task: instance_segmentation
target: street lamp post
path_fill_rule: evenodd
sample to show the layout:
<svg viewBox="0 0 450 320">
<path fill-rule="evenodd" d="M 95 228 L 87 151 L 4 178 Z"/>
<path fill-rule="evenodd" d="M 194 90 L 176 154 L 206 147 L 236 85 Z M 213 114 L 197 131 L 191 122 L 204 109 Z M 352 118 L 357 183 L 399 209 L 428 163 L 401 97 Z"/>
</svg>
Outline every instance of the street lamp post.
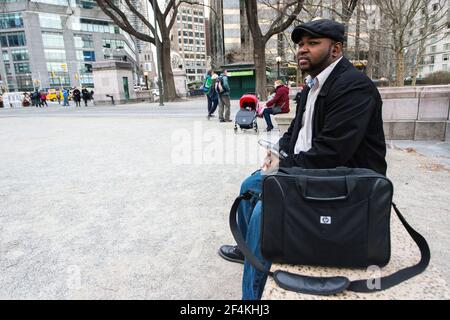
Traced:
<svg viewBox="0 0 450 320">
<path fill-rule="evenodd" d="M 281 57 L 277 56 L 279 57 L 276 57 L 277 67 L 277 77 L 279 81 L 280 78 L 280 67 Z"/>
</svg>

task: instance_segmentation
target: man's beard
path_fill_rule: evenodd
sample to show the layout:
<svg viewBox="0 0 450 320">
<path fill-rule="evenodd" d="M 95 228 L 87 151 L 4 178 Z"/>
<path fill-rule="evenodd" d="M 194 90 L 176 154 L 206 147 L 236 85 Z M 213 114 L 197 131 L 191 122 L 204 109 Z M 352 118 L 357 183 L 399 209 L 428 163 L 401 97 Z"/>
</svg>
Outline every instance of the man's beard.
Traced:
<svg viewBox="0 0 450 320">
<path fill-rule="evenodd" d="M 332 61 L 332 56 L 331 54 L 332 50 L 332 46 L 330 46 L 328 51 L 318 62 L 313 64 L 308 58 L 309 64 L 309 66 L 305 68 L 300 67 L 300 68 L 302 72 L 306 72 L 309 74 L 314 73 L 318 74 L 331 64 L 330 61 Z"/>
</svg>

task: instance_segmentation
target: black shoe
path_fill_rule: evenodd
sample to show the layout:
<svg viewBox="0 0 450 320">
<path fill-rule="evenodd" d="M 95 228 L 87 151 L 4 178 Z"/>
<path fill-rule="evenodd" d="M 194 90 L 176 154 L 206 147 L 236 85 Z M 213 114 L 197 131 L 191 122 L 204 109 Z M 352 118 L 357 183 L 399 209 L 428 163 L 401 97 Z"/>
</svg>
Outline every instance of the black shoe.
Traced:
<svg viewBox="0 0 450 320">
<path fill-rule="evenodd" d="M 218 252 L 220 256 L 226 260 L 233 262 L 240 263 L 244 264 L 244 257 L 242 253 L 238 248 L 237 246 L 226 245 L 222 245 L 224 246 L 221 246 Z"/>
<path fill-rule="evenodd" d="M 207 116 L 207 120 L 210 120 L 211 117 L 212 116 L 208 114 Z"/>
<path fill-rule="evenodd" d="M 224 123 L 222 122 L 227 122 L 223 119 L 220 119 L 219 122 Z"/>
<path fill-rule="evenodd" d="M 267 127 L 266 131 L 269 132 L 272 130 L 273 130 L 274 127 L 273 126 L 271 127 Z"/>
<path fill-rule="evenodd" d="M 232 122 L 232 120 L 230 119 L 226 120 L 223 121 L 227 122 Z"/>
</svg>

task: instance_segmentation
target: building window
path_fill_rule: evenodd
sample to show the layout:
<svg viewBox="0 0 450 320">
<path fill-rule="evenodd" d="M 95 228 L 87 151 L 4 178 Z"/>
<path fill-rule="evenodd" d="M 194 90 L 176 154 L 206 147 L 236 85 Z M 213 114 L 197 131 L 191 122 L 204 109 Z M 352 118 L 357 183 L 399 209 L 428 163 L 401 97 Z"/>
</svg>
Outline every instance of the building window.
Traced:
<svg viewBox="0 0 450 320">
<path fill-rule="evenodd" d="M 25 46 L 26 44 L 26 40 L 24 32 L 17 32 L 19 33 L 4 34 L 0 36 L 0 42 L 2 47 L 6 47 Z"/>
<path fill-rule="evenodd" d="M 448 43 L 444 45 L 444 49 L 445 51 L 450 50 L 450 44 Z"/>
<path fill-rule="evenodd" d="M 59 73 L 53 72 L 49 72 L 49 82 L 50 86 L 55 87 L 66 86 L 70 86 L 70 80 L 69 75 L 67 72 Z"/>
<path fill-rule="evenodd" d="M 430 52 L 435 53 L 436 51 L 436 46 L 431 46 L 430 48 Z"/>
<path fill-rule="evenodd" d="M 95 1 L 93 0 L 80 0 L 81 6 L 83 8 L 87 9 L 91 9 L 95 7 L 96 5 Z"/>
<path fill-rule="evenodd" d="M 10 61 L 8 52 L 6 51 L 2 51 L 2 54 L 3 60 L 5 63 Z"/>
<path fill-rule="evenodd" d="M 92 37 L 91 35 L 76 35 L 74 36 L 75 48 L 81 49 L 88 48 L 93 48 L 94 46 L 93 42 Z"/>
<path fill-rule="evenodd" d="M 47 62 L 47 70 L 50 72 L 56 72 L 60 73 L 67 72 L 67 63 L 63 62 Z"/>
<path fill-rule="evenodd" d="M 5 70 L 6 74 L 11 74 L 11 68 L 9 63 L 5 63 L 4 66 L 5 64 Z"/>
<path fill-rule="evenodd" d="M 443 64 L 442 66 L 442 70 L 444 71 L 448 71 L 448 65 L 447 64 Z"/>
<path fill-rule="evenodd" d="M 19 13 L 12 13 L 10 14 L 0 14 L 0 29 L 23 28 L 23 22 L 22 15 Z"/>
<path fill-rule="evenodd" d="M 110 33 L 116 33 L 114 26 L 109 24 L 109 22 L 100 20 L 96 20 L 80 18 L 80 29 L 83 31 L 91 32 Z"/>
<path fill-rule="evenodd" d="M 60 16 L 56 14 L 41 13 L 39 14 L 40 26 L 44 28 L 49 28 L 60 29 L 62 28 L 61 23 Z"/>
<path fill-rule="evenodd" d="M 21 91 L 31 91 L 33 88 L 32 78 L 31 75 L 27 74 L 29 75 L 19 75 L 16 77 L 18 90 Z"/>
<path fill-rule="evenodd" d="M 28 63 L 15 63 L 14 66 L 15 72 L 16 74 L 25 73 L 29 73 L 30 71 L 30 64 Z"/>
<path fill-rule="evenodd" d="M 44 32 L 42 35 L 44 47 L 49 48 L 64 48 L 64 39 L 62 34 L 60 33 L 53 33 Z"/>
<path fill-rule="evenodd" d="M 32 2 L 36 2 L 49 4 L 58 5 L 62 5 L 66 6 L 68 5 L 68 1 L 66 0 L 32 0 Z"/>
<path fill-rule="evenodd" d="M 434 70 L 434 66 L 429 66 L 429 72 L 433 72 Z"/>
<path fill-rule="evenodd" d="M 449 54 L 444 54 L 443 57 L 443 61 L 448 61 L 449 59 Z"/>
<path fill-rule="evenodd" d="M 435 56 L 430 56 L 430 64 L 434 64 L 435 62 Z"/>
<path fill-rule="evenodd" d="M 433 5 L 433 11 L 437 11 L 439 8 L 438 4 L 436 3 L 434 4 Z"/>
<path fill-rule="evenodd" d="M 29 60 L 29 56 L 28 51 L 27 49 L 12 49 L 11 52 L 12 57 L 13 61 L 20 61 Z"/>
<path fill-rule="evenodd" d="M 65 61 L 66 59 L 66 55 L 65 50 L 57 49 L 44 49 L 45 58 L 49 61 Z"/>
<path fill-rule="evenodd" d="M 83 59 L 83 61 L 95 61 L 95 52 L 93 51 L 82 51 Z"/>
</svg>

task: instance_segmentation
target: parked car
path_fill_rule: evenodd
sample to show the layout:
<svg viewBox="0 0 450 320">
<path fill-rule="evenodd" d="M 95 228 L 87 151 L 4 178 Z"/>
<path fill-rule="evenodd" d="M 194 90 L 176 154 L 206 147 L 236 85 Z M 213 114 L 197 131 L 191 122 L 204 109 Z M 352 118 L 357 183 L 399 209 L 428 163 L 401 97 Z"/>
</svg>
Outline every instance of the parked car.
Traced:
<svg viewBox="0 0 450 320">
<path fill-rule="evenodd" d="M 56 101 L 57 99 L 57 94 L 60 92 L 54 89 L 48 89 L 46 96 L 46 99 L 52 101 Z"/>
</svg>

